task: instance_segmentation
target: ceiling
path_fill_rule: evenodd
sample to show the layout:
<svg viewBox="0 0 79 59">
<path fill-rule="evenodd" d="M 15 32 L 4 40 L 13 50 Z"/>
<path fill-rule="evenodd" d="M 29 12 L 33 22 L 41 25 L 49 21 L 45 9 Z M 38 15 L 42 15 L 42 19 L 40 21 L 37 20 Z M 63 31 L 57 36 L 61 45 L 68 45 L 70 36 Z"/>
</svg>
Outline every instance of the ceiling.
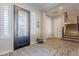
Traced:
<svg viewBox="0 0 79 59">
<path fill-rule="evenodd" d="M 48 16 L 53 17 L 63 14 L 64 12 L 68 12 L 71 16 L 72 14 L 72 13 L 76 15 L 78 15 L 79 13 L 79 6 L 78 8 L 79 4 L 77 3 L 29 3 L 28 5 L 32 6 L 33 7 L 42 11 L 45 11 Z M 61 9 L 59 8 L 62 7 Z"/>
<path fill-rule="evenodd" d="M 33 7 L 42 11 L 46 11 L 53 7 L 57 6 L 58 5 L 60 4 L 58 3 L 29 3 L 27 4 Z"/>
<path fill-rule="evenodd" d="M 79 10 L 78 6 L 79 4 L 73 3 L 64 3 L 62 4 L 57 6 L 53 8 L 52 8 L 46 12 L 47 15 L 53 17 L 60 15 L 66 12 L 70 15 L 74 15 L 72 14 L 77 15 L 79 14 Z M 59 8 L 62 7 L 62 9 Z"/>
</svg>

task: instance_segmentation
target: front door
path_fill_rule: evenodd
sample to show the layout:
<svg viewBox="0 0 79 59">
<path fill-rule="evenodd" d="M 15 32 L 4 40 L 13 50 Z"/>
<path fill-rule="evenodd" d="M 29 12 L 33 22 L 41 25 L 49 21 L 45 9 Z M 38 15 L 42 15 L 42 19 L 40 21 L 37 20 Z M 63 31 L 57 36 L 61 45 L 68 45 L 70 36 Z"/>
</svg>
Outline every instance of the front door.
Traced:
<svg viewBox="0 0 79 59">
<path fill-rule="evenodd" d="M 14 49 L 16 49 L 30 44 L 30 12 L 22 8 L 15 6 L 14 7 Z"/>
</svg>

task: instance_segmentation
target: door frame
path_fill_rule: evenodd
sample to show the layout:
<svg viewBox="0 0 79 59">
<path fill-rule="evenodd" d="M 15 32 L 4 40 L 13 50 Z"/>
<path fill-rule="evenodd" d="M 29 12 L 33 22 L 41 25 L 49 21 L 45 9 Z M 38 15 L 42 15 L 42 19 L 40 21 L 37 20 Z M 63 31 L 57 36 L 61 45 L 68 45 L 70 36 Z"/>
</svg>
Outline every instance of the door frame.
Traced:
<svg viewBox="0 0 79 59">
<path fill-rule="evenodd" d="M 16 49 L 14 48 L 14 42 L 15 42 L 15 22 L 18 17 L 16 17 L 17 13 L 18 10 L 22 10 L 22 11 L 28 12 L 29 15 L 28 15 L 28 18 L 29 18 L 29 41 L 30 41 L 30 11 L 27 10 L 23 8 L 20 7 L 15 5 L 13 6 L 13 11 L 14 13 L 13 13 L 13 18 L 15 19 L 13 20 L 13 32 L 14 34 L 13 34 L 13 48 L 14 50 Z M 18 25 L 18 23 L 17 24 Z M 18 29 L 17 29 L 18 30 Z M 30 42 L 29 42 L 30 43 Z M 29 45 L 30 45 L 30 44 Z"/>
</svg>

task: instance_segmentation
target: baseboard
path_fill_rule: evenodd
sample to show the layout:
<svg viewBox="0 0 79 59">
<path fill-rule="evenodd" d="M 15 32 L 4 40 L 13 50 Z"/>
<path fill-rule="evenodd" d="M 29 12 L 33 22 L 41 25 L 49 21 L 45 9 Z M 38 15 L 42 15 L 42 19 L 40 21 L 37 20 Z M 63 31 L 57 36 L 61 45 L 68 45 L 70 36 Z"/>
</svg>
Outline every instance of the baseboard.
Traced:
<svg viewBox="0 0 79 59">
<path fill-rule="evenodd" d="M 61 39 L 63 38 L 51 37 L 49 37 L 47 38 L 45 39 Z"/>
<path fill-rule="evenodd" d="M 9 51 L 5 51 L 1 53 L 0 54 L 1 55 L 14 51 L 12 50 L 7 50 Z"/>
<path fill-rule="evenodd" d="M 29 45 L 37 44 L 36 43 L 38 42 L 34 42 Z"/>
</svg>

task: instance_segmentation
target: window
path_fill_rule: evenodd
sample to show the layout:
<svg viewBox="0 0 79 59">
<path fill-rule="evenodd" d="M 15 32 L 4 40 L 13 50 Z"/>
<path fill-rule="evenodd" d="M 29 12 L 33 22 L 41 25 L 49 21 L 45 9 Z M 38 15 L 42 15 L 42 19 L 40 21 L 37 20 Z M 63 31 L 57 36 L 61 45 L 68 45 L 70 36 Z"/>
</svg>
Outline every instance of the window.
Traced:
<svg viewBox="0 0 79 59">
<path fill-rule="evenodd" d="M 3 19 L 3 33 L 4 37 L 7 37 L 8 35 L 8 11 L 4 10 Z"/>
</svg>

